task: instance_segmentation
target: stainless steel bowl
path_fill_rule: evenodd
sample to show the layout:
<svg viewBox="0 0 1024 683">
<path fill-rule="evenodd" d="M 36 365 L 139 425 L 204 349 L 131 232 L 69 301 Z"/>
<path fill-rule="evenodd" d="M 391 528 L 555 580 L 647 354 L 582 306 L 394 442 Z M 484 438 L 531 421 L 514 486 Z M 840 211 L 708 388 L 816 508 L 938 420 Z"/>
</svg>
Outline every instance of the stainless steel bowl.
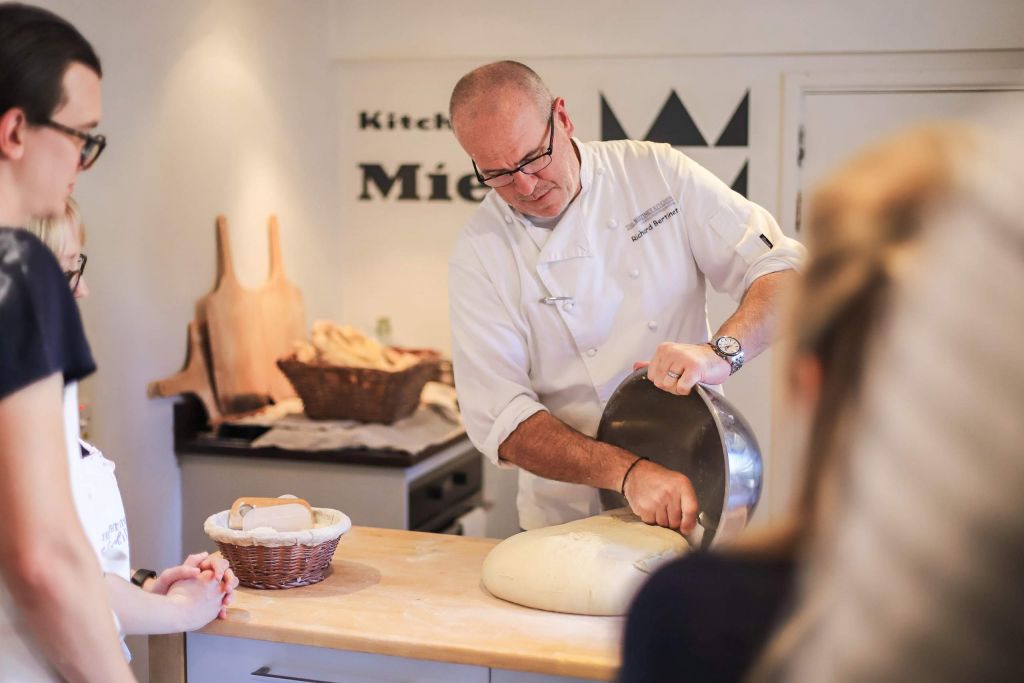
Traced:
<svg viewBox="0 0 1024 683">
<path fill-rule="evenodd" d="M 646 378 L 646 368 L 634 372 L 621 383 L 609 400 L 603 413 L 596 439 L 615 445 L 689 477 L 695 488 L 700 509 L 700 531 L 693 537 L 702 549 L 735 537 L 746 525 L 759 502 L 762 479 L 762 460 L 756 438 L 748 422 L 721 394 L 699 385 L 687 396 L 677 396 L 658 389 Z M 601 499 L 606 510 L 628 505 L 624 497 L 616 492 L 601 490 Z"/>
</svg>

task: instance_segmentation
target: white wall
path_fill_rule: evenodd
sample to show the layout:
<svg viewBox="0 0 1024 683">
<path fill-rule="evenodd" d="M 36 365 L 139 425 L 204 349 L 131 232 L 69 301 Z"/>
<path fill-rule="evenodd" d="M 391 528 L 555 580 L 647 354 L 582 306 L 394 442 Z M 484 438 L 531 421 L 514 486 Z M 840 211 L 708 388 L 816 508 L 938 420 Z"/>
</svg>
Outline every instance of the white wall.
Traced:
<svg viewBox="0 0 1024 683">
<path fill-rule="evenodd" d="M 514 3 L 486 3 L 475 0 L 394 0 L 372 3 L 357 0 L 332 0 L 332 56 L 338 59 L 472 58 L 605 57 L 724 55 L 809 54 L 1021 49 L 1024 6 L 1019 0 L 861 0 L 852 3 L 841 0 L 734 0 L 712 3 L 701 0 L 642 0 L 630 3 L 613 0 L 524 0 Z"/>
<path fill-rule="evenodd" d="M 361 107 L 375 101 L 382 110 L 401 106 L 403 88 L 422 90 L 424 82 L 436 83 L 438 74 L 460 73 L 472 65 L 507 57 L 526 61 L 546 78 L 555 95 L 588 93 L 567 102 L 583 139 L 597 138 L 597 98 L 591 94 L 612 80 L 652 101 L 635 109 L 654 114 L 671 86 L 689 103 L 695 98 L 719 99 L 734 107 L 736 84 L 751 89 L 750 197 L 778 216 L 784 215 L 782 185 L 785 77 L 802 73 L 946 71 L 1024 67 L 1024 2 L 1005 0 L 969 3 L 956 0 L 866 1 L 855 3 L 798 1 L 717 3 L 664 0 L 628 4 L 609 0 L 527 1 L 508 3 L 394 1 L 387 3 L 335 0 L 331 4 L 331 52 L 349 89 L 362 89 Z M 425 202 L 403 205 L 393 200 L 373 205 L 388 238 L 388 255 L 381 254 L 379 240 L 359 233 L 363 227 L 342 217 L 343 261 L 351 272 L 374 273 L 374 264 L 396 264 L 418 259 L 415 282 L 394 280 L 375 302 L 347 289 L 340 292 L 342 309 L 356 324 L 368 327 L 384 302 L 396 328 L 443 347 L 448 345 L 444 255 L 459 227 L 433 218 Z M 768 352 L 727 383 L 727 394 L 753 424 L 765 454 L 767 471 L 765 496 L 755 524 L 768 522 L 787 506 L 792 467 L 791 440 L 782 423 L 788 409 L 773 379 L 779 373 L 777 353 Z M 449 160 L 431 147 L 426 156 L 401 147 L 402 135 L 381 136 L 380 159 Z M 339 190 L 345 202 L 359 192 L 353 159 L 343 151 Z M 426 110 L 410 112 L 422 116 L 444 108 L 448 92 L 440 92 L 430 107 L 419 92 L 403 97 Z M 735 308 L 726 297 L 713 296 L 708 309 L 714 326 Z M 354 116 L 342 105 L 342 139 L 351 134 Z M 558 80 L 571 73 L 602 74 L 583 83 Z M 667 82 L 663 75 L 674 68 L 679 75 Z M 645 130 L 642 120 L 626 130 Z M 501 486 L 513 485 L 506 471 Z M 793 235 L 791 220 L 782 228 Z M 420 220 L 407 219 L 418 209 Z"/>
<path fill-rule="evenodd" d="M 212 288 L 214 276 L 214 217 L 221 212 L 229 217 L 238 274 L 248 284 L 257 284 L 266 274 L 266 216 L 273 211 L 280 215 L 286 271 L 304 292 L 309 316 L 337 317 L 332 291 L 340 278 L 330 256 L 336 252 L 337 218 L 333 193 L 337 163 L 333 155 L 336 120 L 327 51 L 326 3 L 320 0 L 291 3 L 258 0 L 147 2 L 66 0 L 44 3 L 76 24 L 95 46 L 104 65 L 104 116 L 100 129 L 110 141 L 102 160 L 79 180 L 77 191 L 87 223 L 88 278 L 93 295 L 83 305 L 86 327 L 100 371 L 82 390 L 92 407 L 91 437 L 115 462 L 128 514 L 133 565 L 160 568 L 180 561 L 180 491 L 178 468 L 172 446 L 171 399 L 147 400 L 146 383 L 177 371 L 184 359 L 186 324 L 192 318 L 194 301 Z M 132 644 L 139 661 L 145 664 L 144 650 L 141 641 Z"/>
</svg>

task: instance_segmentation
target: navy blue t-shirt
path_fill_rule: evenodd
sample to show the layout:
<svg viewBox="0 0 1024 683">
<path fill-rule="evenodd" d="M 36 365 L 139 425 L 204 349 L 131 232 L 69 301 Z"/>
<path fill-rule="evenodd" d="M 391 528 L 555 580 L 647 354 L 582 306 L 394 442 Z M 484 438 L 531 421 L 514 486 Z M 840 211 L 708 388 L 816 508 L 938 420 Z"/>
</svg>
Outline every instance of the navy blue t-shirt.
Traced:
<svg viewBox="0 0 1024 683">
<path fill-rule="evenodd" d="M 0 227 L 0 399 L 56 372 L 62 372 L 65 384 L 86 377 L 96 369 L 85 335 L 79 312 L 65 277 L 54 255 L 39 239 L 25 230 Z"/>
<path fill-rule="evenodd" d="M 627 616 L 623 640 L 623 664 L 618 676 L 618 683 L 729 683 L 743 680 L 786 610 L 794 586 L 795 566 L 792 561 L 712 552 L 694 552 L 660 568 L 639 591 Z"/>
</svg>

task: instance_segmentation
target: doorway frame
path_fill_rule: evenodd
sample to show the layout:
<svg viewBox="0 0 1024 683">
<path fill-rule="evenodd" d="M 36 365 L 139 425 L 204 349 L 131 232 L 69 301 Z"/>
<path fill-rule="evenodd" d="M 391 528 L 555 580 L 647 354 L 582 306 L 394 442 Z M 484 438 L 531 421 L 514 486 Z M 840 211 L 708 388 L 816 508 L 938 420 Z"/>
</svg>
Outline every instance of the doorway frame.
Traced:
<svg viewBox="0 0 1024 683">
<path fill-rule="evenodd" d="M 798 161 L 801 150 L 801 136 L 805 121 L 805 104 L 809 96 L 830 93 L 955 92 L 1024 90 L 1024 68 L 1002 69 L 942 70 L 892 70 L 844 72 L 806 71 L 784 72 L 782 76 L 782 99 L 778 195 L 776 199 L 779 210 L 778 222 L 788 236 L 803 239 L 797 228 L 797 217 L 800 210 L 801 167 Z M 782 396 L 786 382 L 781 378 L 785 365 L 781 358 L 776 361 L 774 373 L 772 423 L 772 467 L 768 469 L 764 486 L 771 489 L 773 505 L 770 513 L 773 518 L 790 509 L 798 483 L 795 476 L 802 467 L 803 453 L 797 452 L 788 442 L 795 436 L 790 429 L 785 415 L 787 402 Z"/>
<path fill-rule="evenodd" d="M 780 209 L 779 221 L 787 235 L 799 237 L 797 217 L 800 209 L 800 171 L 801 138 L 805 122 L 805 105 L 807 97 L 819 94 L 893 93 L 898 92 L 959 92 L 1024 91 L 1024 69 L 987 69 L 983 70 L 870 71 L 840 72 L 795 71 L 783 73 L 780 149 L 780 161 L 777 205 Z"/>
</svg>

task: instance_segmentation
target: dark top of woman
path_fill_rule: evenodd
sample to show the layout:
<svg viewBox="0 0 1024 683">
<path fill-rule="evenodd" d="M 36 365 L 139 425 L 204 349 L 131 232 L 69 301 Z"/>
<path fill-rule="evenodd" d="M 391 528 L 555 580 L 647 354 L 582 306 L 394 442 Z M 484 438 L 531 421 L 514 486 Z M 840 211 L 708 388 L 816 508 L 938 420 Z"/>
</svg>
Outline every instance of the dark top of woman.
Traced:
<svg viewBox="0 0 1024 683">
<path fill-rule="evenodd" d="M 54 255 L 38 238 L 24 230 L 0 227 L 0 399 L 56 372 L 62 372 L 65 384 L 76 381 L 95 371 L 95 365 L 85 335 L 79 312 L 65 277 Z"/>
<path fill-rule="evenodd" d="M 624 632 L 623 663 L 618 679 L 619 683 L 717 682 L 740 681 L 752 666 L 786 608 L 793 587 L 794 565 L 791 560 L 763 559 L 743 555 L 702 552 L 688 555 L 659 569 L 641 589 L 630 608 Z"/>
</svg>

